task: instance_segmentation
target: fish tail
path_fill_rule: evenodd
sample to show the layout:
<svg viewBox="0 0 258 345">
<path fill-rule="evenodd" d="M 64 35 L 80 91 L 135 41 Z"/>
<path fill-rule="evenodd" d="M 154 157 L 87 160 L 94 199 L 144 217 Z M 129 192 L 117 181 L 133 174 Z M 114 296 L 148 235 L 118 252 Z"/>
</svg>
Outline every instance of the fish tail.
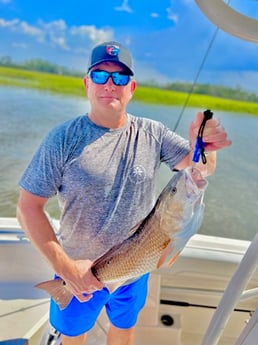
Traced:
<svg viewBox="0 0 258 345">
<path fill-rule="evenodd" d="M 47 292 L 53 299 L 58 305 L 61 310 L 66 308 L 67 306 L 70 302 L 73 297 L 73 295 L 66 286 L 66 285 L 63 279 L 59 278 L 56 279 L 47 281 L 35 285 L 35 287 L 43 290 Z"/>
</svg>

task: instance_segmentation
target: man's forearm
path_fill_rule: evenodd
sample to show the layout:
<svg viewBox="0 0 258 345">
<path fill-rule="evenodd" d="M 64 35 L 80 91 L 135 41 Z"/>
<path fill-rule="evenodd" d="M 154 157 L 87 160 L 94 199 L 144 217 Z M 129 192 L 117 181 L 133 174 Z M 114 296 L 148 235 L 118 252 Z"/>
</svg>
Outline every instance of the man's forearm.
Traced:
<svg viewBox="0 0 258 345">
<path fill-rule="evenodd" d="M 31 241 L 37 248 L 42 255 L 46 258 L 53 268 L 57 274 L 62 274 L 62 270 L 66 267 L 71 260 L 65 253 L 60 244 L 57 238 L 54 230 L 42 208 L 39 206 L 31 206 L 27 203 L 20 200 L 18 204 L 17 211 L 17 218 L 23 229 L 26 233 Z"/>
</svg>

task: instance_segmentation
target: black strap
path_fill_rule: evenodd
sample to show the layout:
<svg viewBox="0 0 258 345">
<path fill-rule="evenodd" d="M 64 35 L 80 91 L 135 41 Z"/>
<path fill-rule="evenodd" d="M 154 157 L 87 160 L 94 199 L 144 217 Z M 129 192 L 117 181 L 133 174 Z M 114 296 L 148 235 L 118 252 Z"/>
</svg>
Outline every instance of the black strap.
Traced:
<svg viewBox="0 0 258 345">
<path fill-rule="evenodd" d="M 203 164 L 205 164 L 207 163 L 207 159 L 205 155 L 205 144 L 203 141 L 203 134 L 206 123 L 206 122 L 212 118 L 213 114 L 210 109 L 208 109 L 204 111 L 204 117 L 202 122 L 199 128 L 197 138 L 197 146 L 199 154 L 201 157 Z"/>
</svg>

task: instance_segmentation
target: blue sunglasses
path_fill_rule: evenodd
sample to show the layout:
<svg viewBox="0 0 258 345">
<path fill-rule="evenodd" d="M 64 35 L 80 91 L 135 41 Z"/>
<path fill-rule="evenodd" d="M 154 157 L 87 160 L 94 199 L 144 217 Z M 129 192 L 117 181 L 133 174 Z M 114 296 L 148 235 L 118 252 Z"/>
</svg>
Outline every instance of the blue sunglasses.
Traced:
<svg viewBox="0 0 258 345">
<path fill-rule="evenodd" d="M 109 78 L 111 77 L 114 84 L 114 85 L 119 86 L 124 86 L 128 84 L 130 80 L 130 76 L 124 72 L 109 72 L 102 70 L 94 70 L 89 73 L 90 77 L 95 84 L 99 84 L 102 85 L 106 84 Z"/>
</svg>

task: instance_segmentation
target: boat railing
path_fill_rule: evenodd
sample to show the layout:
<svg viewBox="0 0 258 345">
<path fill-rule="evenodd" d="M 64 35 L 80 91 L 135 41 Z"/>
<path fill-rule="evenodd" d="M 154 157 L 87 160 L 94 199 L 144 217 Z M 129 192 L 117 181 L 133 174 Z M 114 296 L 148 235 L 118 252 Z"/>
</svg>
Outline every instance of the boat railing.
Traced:
<svg viewBox="0 0 258 345">
<path fill-rule="evenodd" d="M 257 289 L 248 290 L 244 291 L 247 284 L 253 274 L 257 268 L 258 264 L 258 233 L 257 233 L 247 250 L 242 259 L 230 281 L 225 291 L 213 316 L 210 323 L 206 333 L 203 338 L 202 345 L 214 345 L 218 344 L 218 342 L 227 323 L 232 313 L 237 302 L 253 294 L 257 295 Z M 256 318 L 256 324 L 258 324 L 258 315 Z M 237 343 L 239 345 L 243 343 Z"/>
</svg>

